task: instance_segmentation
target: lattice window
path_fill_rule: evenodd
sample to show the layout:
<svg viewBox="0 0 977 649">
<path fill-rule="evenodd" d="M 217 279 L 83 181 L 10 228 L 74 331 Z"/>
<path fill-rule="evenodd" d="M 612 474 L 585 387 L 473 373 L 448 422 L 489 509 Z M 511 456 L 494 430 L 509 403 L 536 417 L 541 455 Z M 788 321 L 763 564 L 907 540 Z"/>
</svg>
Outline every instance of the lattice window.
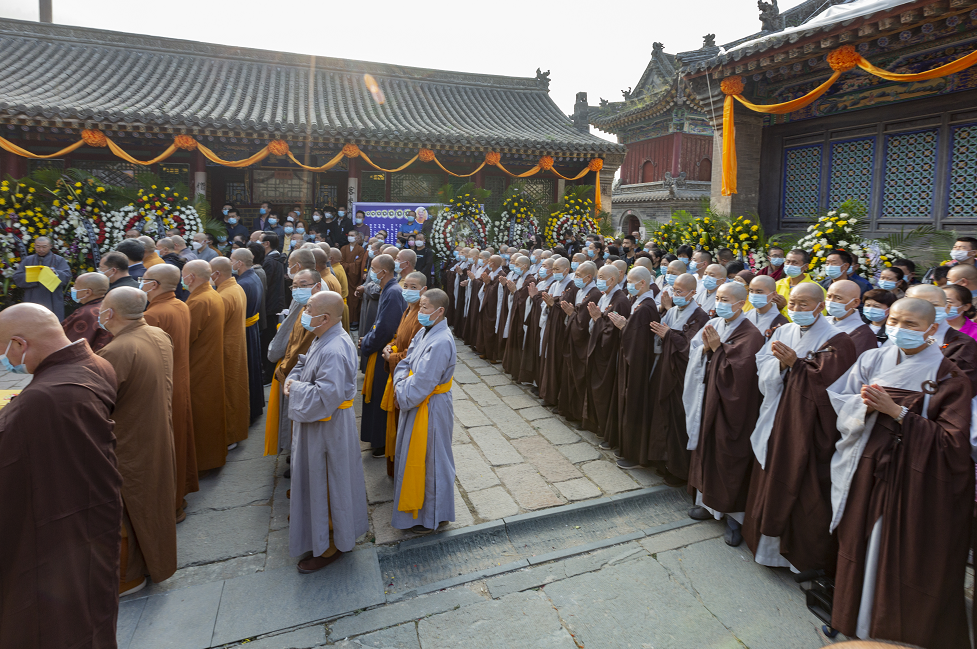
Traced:
<svg viewBox="0 0 977 649">
<path fill-rule="evenodd" d="M 360 200 L 364 202 L 386 202 L 386 175 L 383 173 L 368 173 L 362 175 L 360 179 Z"/>
<path fill-rule="evenodd" d="M 546 179 L 530 178 L 525 181 L 525 192 L 534 205 L 534 211 L 538 223 L 545 222 L 540 219 L 546 219 L 549 215 L 547 211 L 548 206 L 555 201 L 555 194 L 556 182 L 552 179 Z"/>
<path fill-rule="evenodd" d="M 309 204 L 311 196 L 311 172 L 286 169 L 254 169 L 252 173 L 252 194 L 256 203 L 265 202 L 274 203 Z"/>
<path fill-rule="evenodd" d="M 240 205 L 249 203 L 246 186 L 244 182 L 225 182 L 225 193 L 224 202 L 234 205 Z"/>
<path fill-rule="evenodd" d="M 817 213 L 820 207 L 820 190 L 822 149 L 821 145 L 785 149 L 784 156 L 783 218 L 788 219 L 808 217 Z"/>
<path fill-rule="evenodd" d="M 857 200 L 868 206 L 871 200 L 874 163 L 874 138 L 833 143 L 831 149 L 831 166 L 828 205 L 830 209 L 835 209 L 849 199 Z"/>
<path fill-rule="evenodd" d="M 951 156 L 949 168 L 949 183 L 947 214 L 947 218 L 972 218 L 977 217 L 977 124 L 959 127 L 954 129 L 952 135 Z"/>
<path fill-rule="evenodd" d="M 28 167 L 29 173 L 33 173 L 34 171 L 44 169 L 54 169 L 63 172 L 65 165 L 65 161 L 62 159 L 48 159 L 44 160 L 28 160 Z"/>
<path fill-rule="evenodd" d="M 418 174 L 398 173 L 391 176 L 391 202 L 415 202 L 422 203 L 438 201 L 438 190 L 441 184 L 442 176 L 433 174 Z"/>
<path fill-rule="evenodd" d="M 181 184 L 188 187 L 190 186 L 190 177 L 189 164 L 177 163 L 167 163 L 159 165 L 159 177 L 165 184 L 170 185 Z"/>
<path fill-rule="evenodd" d="M 337 185 L 325 184 L 320 184 L 317 188 L 315 203 L 315 207 L 322 208 L 329 206 L 336 207 L 337 203 L 338 189 Z"/>
<path fill-rule="evenodd" d="M 486 211 L 490 213 L 501 210 L 502 203 L 503 203 L 506 186 L 506 178 L 499 176 L 488 176 L 484 178 L 484 188 L 492 192 L 485 204 Z"/>
<path fill-rule="evenodd" d="M 884 189 L 881 218 L 918 218 L 931 219 L 933 209 L 938 143 L 938 131 L 934 129 L 917 132 L 888 136 L 886 141 Z"/>
<path fill-rule="evenodd" d="M 125 187 L 135 187 L 137 183 L 135 179 L 136 174 L 140 172 L 142 168 L 130 163 L 119 161 L 76 161 L 71 165 L 85 171 L 100 179 L 104 184 Z"/>
</svg>

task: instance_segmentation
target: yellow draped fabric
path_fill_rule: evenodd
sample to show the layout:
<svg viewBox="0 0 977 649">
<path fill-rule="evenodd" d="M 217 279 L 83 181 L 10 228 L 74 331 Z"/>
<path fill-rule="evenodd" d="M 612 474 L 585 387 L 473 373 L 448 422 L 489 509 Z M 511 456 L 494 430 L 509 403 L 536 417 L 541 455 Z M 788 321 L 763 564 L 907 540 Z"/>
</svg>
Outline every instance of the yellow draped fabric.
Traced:
<svg viewBox="0 0 977 649">
<path fill-rule="evenodd" d="M 373 352 L 368 359 L 364 382 L 362 390 L 362 394 L 364 398 L 364 404 L 368 404 L 371 402 L 375 368 L 377 357 L 377 352 Z"/>
<path fill-rule="evenodd" d="M 260 317 L 260 312 L 248 318 L 245 320 L 246 327 L 250 327 L 258 322 Z"/>
<path fill-rule="evenodd" d="M 600 171 L 599 168 L 596 172 L 595 195 L 595 214 L 599 214 L 602 204 L 601 200 L 600 177 Z"/>
<path fill-rule="evenodd" d="M 474 171 L 466 174 L 458 174 L 451 171 L 444 167 L 442 163 L 435 157 L 433 159 L 437 166 L 441 168 L 445 172 L 452 176 L 461 178 L 465 177 L 469 177 L 474 175 L 483 168 L 487 163 L 483 161 Z"/>
<path fill-rule="evenodd" d="M 353 400 L 347 400 L 338 405 L 337 411 L 352 408 L 354 403 Z M 320 422 L 327 422 L 332 420 L 332 416 L 331 416 L 318 420 Z"/>
<path fill-rule="evenodd" d="M 295 164 L 306 170 L 317 172 L 321 172 L 329 170 L 336 166 L 343 158 L 344 154 L 341 152 L 334 157 L 328 162 L 323 165 L 316 167 L 304 165 L 298 161 L 289 150 L 288 156 Z"/>
<path fill-rule="evenodd" d="M 733 96 L 727 95 L 724 100 L 723 113 L 722 154 L 721 164 L 722 170 L 722 180 L 721 195 L 728 196 L 737 193 L 737 163 L 734 134 L 734 111 Z"/>
<path fill-rule="evenodd" d="M 426 456 L 427 448 L 429 399 L 436 394 L 444 394 L 450 391 L 453 383 L 453 377 L 448 382 L 438 385 L 431 394 L 426 397 L 417 408 L 411 435 L 402 482 L 398 507 L 399 511 L 412 513 L 414 519 L 418 517 L 418 511 L 424 506 L 424 499 L 426 472 Z"/>
<path fill-rule="evenodd" d="M 34 154 L 10 142 L 4 138 L 0 137 L 0 148 L 25 158 L 34 159 L 45 159 L 58 158 L 68 154 L 79 148 L 85 143 L 82 139 L 61 150 L 51 154 L 43 155 Z"/>
<path fill-rule="evenodd" d="M 515 174 L 505 169 L 501 162 L 500 162 L 495 165 L 501 170 L 508 175 L 512 177 L 520 178 L 532 176 L 540 172 L 541 168 L 537 165 L 533 167 L 527 171 L 521 174 Z"/>
<path fill-rule="evenodd" d="M 385 455 L 388 459 L 393 460 L 395 451 L 396 437 L 397 430 L 396 421 L 396 406 L 394 396 L 394 392 L 391 373 L 388 377 L 381 403 L 381 408 L 387 412 L 386 424 L 385 447 Z"/>
<path fill-rule="evenodd" d="M 785 102 L 777 104 L 763 105 L 754 104 L 745 99 L 741 94 L 731 96 L 745 106 L 756 112 L 771 114 L 783 114 L 797 110 L 808 105 L 817 99 L 829 89 L 841 75 L 842 71 L 835 71 L 825 82 L 801 97 Z"/>
<path fill-rule="evenodd" d="M 161 154 L 150 160 L 146 161 L 141 161 L 134 158 L 122 149 L 109 138 L 106 138 L 107 145 L 111 152 L 118 157 L 130 163 L 145 166 L 152 165 L 167 159 L 178 149 L 174 144 L 170 144 Z"/>
<path fill-rule="evenodd" d="M 230 161 L 224 160 L 218 156 L 211 150 L 201 143 L 198 143 L 197 148 L 207 159 L 218 164 L 234 168 L 244 168 L 260 161 L 267 157 L 270 153 L 267 146 L 263 148 L 251 156 L 245 159 L 237 161 Z"/>
<path fill-rule="evenodd" d="M 360 151 L 359 156 L 368 164 L 372 166 L 377 170 L 389 173 L 394 173 L 405 170 L 418 159 L 418 155 L 416 155 L 408 161 L 399 167 L 388 169 L 383 168 L 377 165 L 369 158 L 365 152 Z"/>
<path fill-rule="evenodd" d="M 280 418 L 281 385 L 277 378 L 273 378 L 269 398 L 268 407 L 266 415 L 265 438 L 264 456 L 278 454 L 279 416 Z M 280 360 L 276 365 L 274 374 L 276 374 L 281 362 Z"/>
<path fill-rule="evenodd" d="M 858 67 L 874 75 L 887 80 L 909 82 L 926 80 L 938 78 L 959 72 L 977 63 L 977 50 L 954 61 L 925 72 L 912 74 L 902 74 L 889 72 L 878 68 L 862 57 L 859 57 Z"/>
</svg>

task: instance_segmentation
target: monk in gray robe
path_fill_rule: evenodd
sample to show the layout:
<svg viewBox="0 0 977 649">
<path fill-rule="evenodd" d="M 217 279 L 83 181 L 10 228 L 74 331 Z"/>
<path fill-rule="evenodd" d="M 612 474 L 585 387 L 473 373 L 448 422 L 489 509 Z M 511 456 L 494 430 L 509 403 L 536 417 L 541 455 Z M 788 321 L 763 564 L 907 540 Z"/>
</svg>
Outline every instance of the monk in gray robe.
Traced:
<svg viewBox="0 0 977 649">
<path fill-rule="evenodd" d="M 393 382 L 396 400 L 401 412 L 398 427 L 395 461 L 393 527 L 423 534 L 435 531 L 440 524 L 455 520 L 454 491 L 455 470 L 451 446 L 454 416 L 451 388 L 456 359 L 455 341 L 445 318 L 448 301 L 447 295 L 442 290 L 430 289 L 421 298 L 418 319 L 423 328 L 415 335 L 405 359 L 396 366 Z"/>
<path fill-rule="evenodd" d="M 294 426 L 292 439 L 289 550 L 293 557 L 312 551 L 312 556 L 298 562 L 298 572 L 305 574 L 320 570 L 354 548 L 356 539 L 369 530 L 365 484 L 352 401 L 356 392 L 357 355 L 355 346 L 341 325 L 344 309 L 343 297 L 333 291 L 319 292 L 310 298 L 301 317 L 302 326 L 315 336 L 307 354 L 302 355 L 284 383 L 284 393 L 289 399 L 289 414 Z"/>
</svg>

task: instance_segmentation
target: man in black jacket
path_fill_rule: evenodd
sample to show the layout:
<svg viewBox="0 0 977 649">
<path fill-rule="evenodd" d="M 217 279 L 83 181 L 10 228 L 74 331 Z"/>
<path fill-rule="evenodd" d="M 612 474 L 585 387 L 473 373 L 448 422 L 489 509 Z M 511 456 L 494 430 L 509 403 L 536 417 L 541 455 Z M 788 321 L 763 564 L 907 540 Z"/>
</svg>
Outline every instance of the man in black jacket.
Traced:
<svg viewBox="0 0 977 649">
<path fill-rule="evenodd" d="M 278 235 L 271 231 L 266 231 L 262 236 L 261 242 L 265 252 L 265 259 L 261 262 L 267 278 L 267 291 L 265 295 L 265 311 L 261 316 L 268 325 L 261 331 L 261 342 L 263 382 L 266 386 L 271 383 L 275 367 L 267 358 L 269 344 L 274 337 L 277 330 L 278 314 L 291 303 L 286 300 L 284 259 L 280 251 L 280 244 Z"/>
<path fill-rule="evenodd" d="M 433 286 L 433 254 L 426 244 L 426 237 L 424 233 L 417 233 L 415 237 L 416 266 L 415 270 L 424 274 L 427 278 L 427 286 Z"/>
</svg>

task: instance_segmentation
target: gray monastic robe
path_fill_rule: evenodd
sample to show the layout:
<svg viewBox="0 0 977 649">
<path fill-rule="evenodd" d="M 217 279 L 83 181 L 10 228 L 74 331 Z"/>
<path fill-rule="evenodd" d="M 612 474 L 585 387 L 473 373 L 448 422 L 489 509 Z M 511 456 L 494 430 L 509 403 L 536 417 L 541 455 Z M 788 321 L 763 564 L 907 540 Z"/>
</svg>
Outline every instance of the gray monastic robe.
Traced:
<svg viewBox="0 0 977 649">
<path fill-rule="evenodd" d="M 301 356 L 288 378 L 296 381 L 291 384 L 288 413 L 294 424 L 292 443 L 289 548 L 292 557 L 311 550 L 318 557 L 329 549 L 331 516 L 335 546 L 344 552 L 352 550 L 357 538 L 369 530 L 365 481 L 354 411 L 352 407 L 340 410 L 338 406 L 356 395 L 357 355 L 355 345 L 341 326 L 333 326 L 313 342 L 307 354 Z M 320 421 L 330 416 L 331 421 Z"/>
<path fill-rule="evenodd" d="M 429 328 L 420 329 L 412 341 L 405 359 L 400 362 L 395 370 L 393 384 L 397 403 L 401 411 L 398 428 L 395 463 L 395 488 L 392 524 L 397 529 L 407 529 L 419 524 L 431 529 L 437 528 L 440 523 L 455 520 L 454 491 L 455 470 L 451 446 L 453 429 L 453 404 L 451 392 L 431 395 L 436 387 L 452 379 L 456 362 L 455 340 L 444 319 Z M 428 430 L 426 455 L 424 501 L 416 519 L 408 512 L 399 511 L 398 506 L 410 442 L 418 407 L 429 395 Z"/>
<path fill-rule="evenodd" d="M 14 284 L 24 290 L 24 302 L 39 304 L 52 311 L 60 321 L 64 321 L 64 290 L 72 276 L 70 267 L 65 259 L 52 252 L 42 257 L 36 254 L 27 255 L 19 264 L 13 278 Z M 49 266 L 62 282 L 54 291 L 50 291 L 39 282 L 27 282 L 25 269 L 30 266 Z"/>
</svg>

